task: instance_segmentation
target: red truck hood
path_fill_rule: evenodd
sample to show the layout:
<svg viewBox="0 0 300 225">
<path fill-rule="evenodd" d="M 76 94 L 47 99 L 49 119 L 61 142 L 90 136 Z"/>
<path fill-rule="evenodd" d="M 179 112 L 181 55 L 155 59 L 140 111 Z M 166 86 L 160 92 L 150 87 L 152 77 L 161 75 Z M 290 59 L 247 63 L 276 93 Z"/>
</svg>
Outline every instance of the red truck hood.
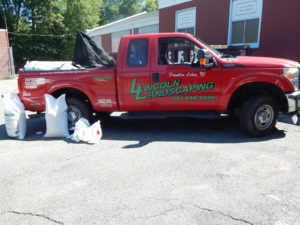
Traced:
<svg viewBox="0 0 300 225">
<path fill-rule="evenodd" d="M 238 56 L 236 59 L 232 60 L 231 59 L 225 62 L 231 64 L 237 64 L 245 66 L 247 68 L 275 68 L 294 67 L 299 67 L 299 64 L 295 61 L 290 60 L 286 59 L 277 58 L 265 57 L 261 57 L 243 56 Z"/>
</svg>

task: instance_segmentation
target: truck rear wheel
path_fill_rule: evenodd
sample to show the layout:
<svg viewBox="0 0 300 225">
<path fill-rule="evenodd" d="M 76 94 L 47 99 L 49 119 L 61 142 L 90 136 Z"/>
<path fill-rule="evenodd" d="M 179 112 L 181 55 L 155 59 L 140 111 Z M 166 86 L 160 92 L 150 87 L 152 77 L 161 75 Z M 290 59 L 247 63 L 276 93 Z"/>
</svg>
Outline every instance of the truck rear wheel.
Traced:
<svg viewBox="0 0 300 225">
<path fill-rule="evenodd" d="M 74 130 L 75 126 L 75 124 L 80 118 L 84 118 L 90 121 L 91 114 L 88 105 L 84 102 L 82 101 L 77 98 L 72 97 L 68 97 L 66 100 L 68 107 L 68 126 L 69 130 Z"/>
<path fill-rule="evenodd" d="M 240 114 L 240 123 L 242 128 L 250 135 L 254 137 L 260 137 L 265 136 L 271 133 L 276 125 L 278 117 L 278 107 L 276 103 L 272 98 L 265 96 L 255 96 L 246 101 L 242 107 Z"/>
</svg>

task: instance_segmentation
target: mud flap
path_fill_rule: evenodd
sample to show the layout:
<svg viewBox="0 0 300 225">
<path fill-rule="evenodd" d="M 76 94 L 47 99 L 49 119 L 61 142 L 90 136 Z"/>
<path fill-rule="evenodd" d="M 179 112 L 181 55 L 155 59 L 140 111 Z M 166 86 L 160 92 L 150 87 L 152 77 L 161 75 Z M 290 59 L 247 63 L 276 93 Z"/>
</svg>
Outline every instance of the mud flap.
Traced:
<svg viewBox="0 0 300 225">
<path fill-rule="evenodd" d="M 289 113 L 293 113 L 291 115 L 291 118 L 294 124 L 296 124 L 298 121 L 299 116 L 300 118 L 300 91 L 297 91 L 290 94 L 286 94 L 287 99 L 289 107 Z"/>
<path fill-rule="evenodd" d="M 295 126 L 297 124 L 299 117 L 299 113 L 293 113 L 295 114 L 291 115 L 291 118 Z"/>
</svg>

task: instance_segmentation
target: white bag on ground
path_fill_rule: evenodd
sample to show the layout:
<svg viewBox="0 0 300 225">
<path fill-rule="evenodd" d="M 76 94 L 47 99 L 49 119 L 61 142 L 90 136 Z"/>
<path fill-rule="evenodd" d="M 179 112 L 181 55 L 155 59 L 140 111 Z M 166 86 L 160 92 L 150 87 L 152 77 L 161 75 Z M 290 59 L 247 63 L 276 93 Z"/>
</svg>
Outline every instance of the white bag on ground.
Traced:
<svg viewBox="0 0 300 225">
<path fill-rule="evenodd" d="M 71 135 L 71 139 L 76 142 L 85 141 L 86 139 L 86 134 L 87 130 L 90 126 L 90 124 L 87 119 L 83 118 L 80 118 L 75 124 L 75 126 L 73 135 Z"/>
<path fill-rule="evenodd" d="M 96 122 L 91 127 L 89 123 L 85 118 L 82 118 L 78 120 L 75 125 L 75 129 L 73 135 L 71 135 L 71 139 L 76 142 L 80 142 L 81 141 L 93 144 L 99 143 L 102 137 L 102 130 L 100 125 L 100 121 Z"/>
<path fill-rule="evenodd" d="M 95 144 L 99 143 L 102 137 L 102 131 L 100 123 L 100 121 L 98 121 L 93 124 L 93 125 L 88 128 L 87 134 L 86 136 L 88 137 L 88 141 L 87 142 L 91 144 Z"/>
<path fill-rule="evenodd" d="M 12 93 L 10 94 L 6 94 L 3 96 L 3 100 L 5 119 L 5 123 L 7 135 L 12 138 L 21 139 L 21 140 L 25 138 L 26 132 L 26 117 L 23 103 L 20 100 L 17 94 L 16 93 Z"/>
<path fill-rule="evenodd" d="M 68 126 L 67 111 L 68 108 L 66 102 L 65 98 L 65 94 L 62 95 L 58 98 L 57 99 L 50 95 L 46 94 L 44 95 L 45 99 L 46 107 L 45 113 L 46 123 L 46 133 L 44 137 L 65 137 L 69 136 Z"/>
</svg>

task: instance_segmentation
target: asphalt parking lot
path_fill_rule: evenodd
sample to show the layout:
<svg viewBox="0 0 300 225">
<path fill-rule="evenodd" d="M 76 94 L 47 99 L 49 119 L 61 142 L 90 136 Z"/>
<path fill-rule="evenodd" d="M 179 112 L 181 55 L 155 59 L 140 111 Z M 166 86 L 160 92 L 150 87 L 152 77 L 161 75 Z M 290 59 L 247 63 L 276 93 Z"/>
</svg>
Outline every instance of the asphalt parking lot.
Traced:
<svg viewBox="0 0 300 225">
<path fill-rule="evenodd" d="M 102 123 L 103 135 L 102 141 L 98 145 L 79 144 L 71 142 L 66 139 L 46 139 L 35 133 L 40 130 L 45 132 L 45 122 L 43 118 L 27 120 L 27 136 L 23 142 L 7 138 L 4 123 L 2 102 L 0 102 L 0 225 L 35 225 L 45 224 L 84 225 L 101 224 L 106 225 L 201 225 L 214 224 L 237 225 L 241 224 L 282 225 L 300 225 L 300 122 L 293 126 L 288 116 L 280 115 L 276 130 L 270 136 L 261 138 L 250 138 L 242 132 L 237 121 L 233 119 L 214 120 L 178 119 L 154 120 L 123 120 L 116 116 Z M 0 81 L 0 94 L 16 91 L 16 80 Z"/>
</svg>

